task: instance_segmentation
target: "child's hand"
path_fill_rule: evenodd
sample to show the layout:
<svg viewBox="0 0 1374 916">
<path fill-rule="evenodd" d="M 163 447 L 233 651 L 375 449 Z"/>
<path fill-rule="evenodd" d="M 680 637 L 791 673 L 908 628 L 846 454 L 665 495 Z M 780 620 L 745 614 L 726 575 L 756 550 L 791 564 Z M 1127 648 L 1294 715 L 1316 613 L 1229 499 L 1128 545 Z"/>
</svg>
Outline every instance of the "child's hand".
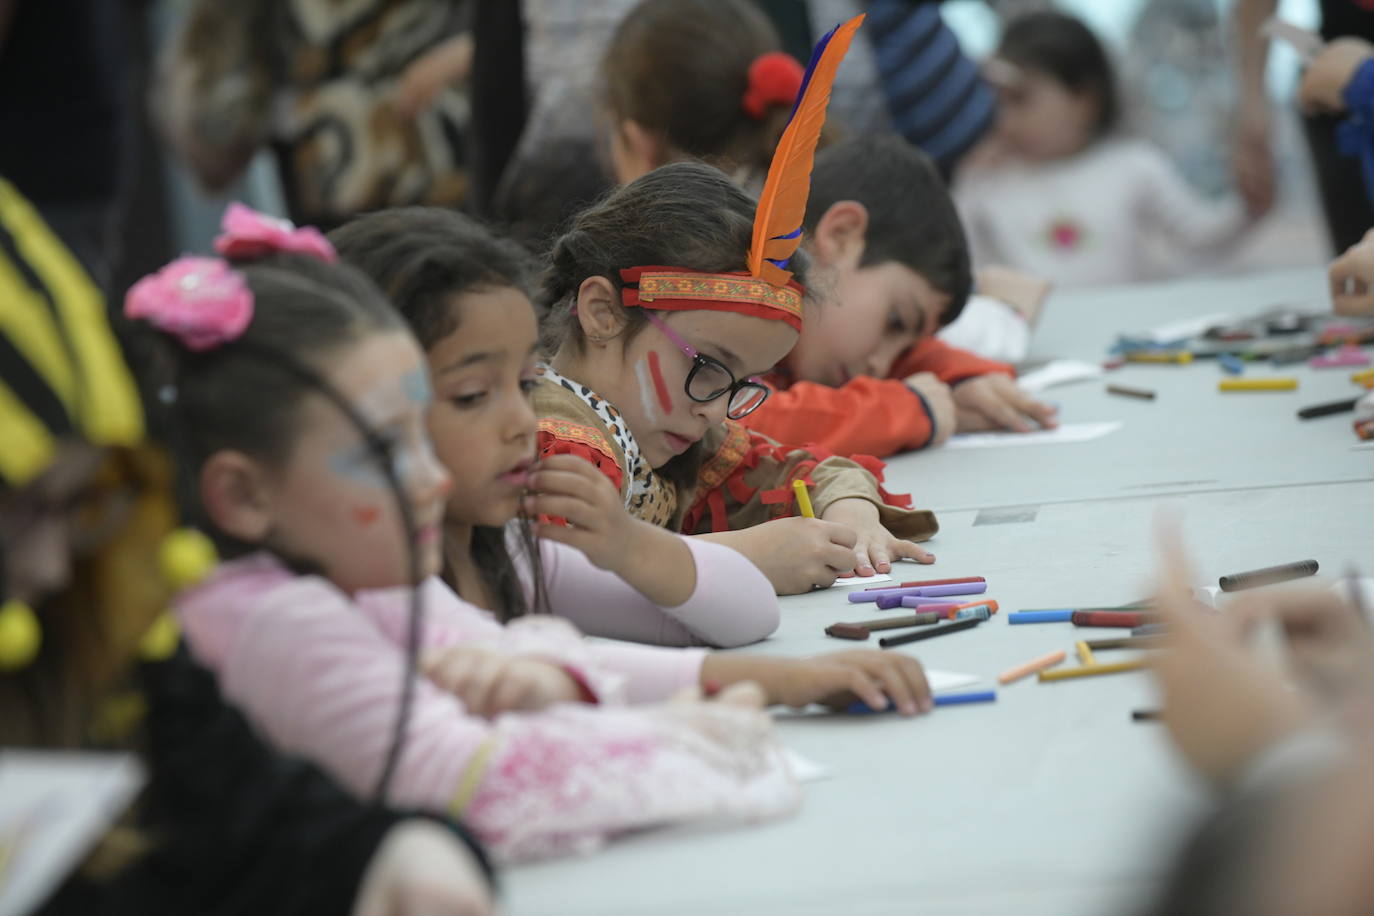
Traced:
<svg viewBox="0 0 1374 916">
<path fill-rule="evenodd" d="M 1374 694 L 1374 631 L 1353 606 L 1332 591 L 1307 588 L 1299 590 L 1254 591 L 1227 605 L 1225 617 L 1241 636 L 1248 635 L 1255 625 L 1267 620 L 1276 621 L 1282 626 L 1286 637 L 1289 663 L 1300 681 L 1324 697 L 1339 700 L 1361 691 Z"/>
<path fill-rule="evenodd" d="M 674 607 L 688 600 L 696 588 L 695 567 L 690 550 L 677 534 L 631 516 L 618 491 L 608 478 L 587 460 L 571 455 L 554 455 L 543 459 L 531 477 L 530 488 L 535 494 L 526 498 L 525 509 L 532 514 L 562 517 L 569 525 L 539 523 L 536 531 L 541 538 L 566 544 L 583 552 L 595 566 L 615 573 L 650 600 L 665 607 Z"/>
<path fill-rule="evenodd" d="M 735 549 L 756 565 L 763 572 L 779 595 L 798 594 L 831 585 L 839 575 L 851 573 L 855 563 L 856 533 L 848 526 L 818 519 L 793 517 L 775 520 L 740 530 L 707 534 L 702 537 Z"/>
<path fill-rule="evenodd" d="M 557 665 L 540 659 L 511 655 L 478 647 L 456 646 L 429 653 L 421 662 L 421 671 L 440 688 L 455 695 L 472 714 L 491 719 L 505 712 L 539 710 L 561 702 L 575 702 L 582 699 L 582 689 L 573 677 Z"/>
<path fill-rule="evenodd" d="M 923 564 L 934 563 L 935 557 L 913 542 L 895 537 L 880 523 L 878 507 L 870 501 L 860 498 L 844 498 L 830 504 L 821 515 L 825 521 L 841 523 L 854 531 L 856 538 L 850 559 L 853 564 L 853 570 L 857 576 L 871 576 L 877 573 L 890 573 L 892 560 L 902 558 L 911 559 Z"/>
<path fill-rule="evenodd" d="M 1364 62 L 1374 56 L 1374 47 L 1363 39 L 1352 37 L 1340 37 L 1326 44 L 1312 61 L 1303 74 L 1299 90 L 1299 104 L 1308 112 L 1340 113 L 1345 110 L 1344 90 Z"/>
<path fill-rule="evenodd" d="M 525 508 L 530 514 L 565 518 L 569 525 L 541 523 L 536 527 L 539 537 L 569 545 L 581 551 L 599 568 L 614 571 L 625 563 L 626 557 L 649 525 L 636 519 L 628 513 L 619 493 L 609 479 L 587 460 L 573 455 L 552 455 L 541 460 L 528 482 L 531 495 L 526 497 Z"/>
<path fill-rule="evenodd" d="M 411 819 L 392 826 L 374 853 L 362 877 L 351 916 L 485 916 L 493 912 L 492 888 L 472 852 L 445 827 L 429 820 Z"/>
<path fill-rule="evenodd" d="M 1057 425 L 1056 408 L 1038 401 L 1020 389 L 1011 378 L 999 373 L 991 373 L 964 381 L 953 387 L 953 399 L 958 411 L 958 430 L 962 432 L 1007 429 L 1018 432 L 1029 432 L 1032 428 L 1028 419 L 1049 430 Z"/>
<path fill-rule="evenodd" d="M 929 408 L 934 426 L 935 437 L 925 447 L 933 447 L 943 444 L 955 430 L 957 414 L 950 387 L 928 371 L 909 376 L 903 380 L 905 385 L 922 396 Z"/>
<path fill-rule="evenodd" d="M 1163 692 L 1163 720 L 1181 754 L 1201 773 L 1217 785 L 1229 784 L 1265 748 L 1302 727 L 1311 717 L 1304 700 L 1237 638 L 1233 627 L 1191 598 L 1189 570 L 1176 531 L 1170 530 L 1160 537 L 1161 577 L 1156 609 L 1168 629 L 1166 646 L 1154 659 L 1153 669 Z"/>
<path fill-rule="evenodd" d="M 865 649 L 831 653 L 803 659 L 756 656 L 733 653 L 711 653 L 703 663 L 701 679 L 729 683 L 748 678 L 763 688 L 768 702 L 799 708 L 811 703 L 820 703 L 839 709 L 846 708 L 857 699 L 876 709 L 889 708 L 889 700 L 904 716 L 934 709 L 930 689 L 920 662 L 904 653 Z"/>
</svg>

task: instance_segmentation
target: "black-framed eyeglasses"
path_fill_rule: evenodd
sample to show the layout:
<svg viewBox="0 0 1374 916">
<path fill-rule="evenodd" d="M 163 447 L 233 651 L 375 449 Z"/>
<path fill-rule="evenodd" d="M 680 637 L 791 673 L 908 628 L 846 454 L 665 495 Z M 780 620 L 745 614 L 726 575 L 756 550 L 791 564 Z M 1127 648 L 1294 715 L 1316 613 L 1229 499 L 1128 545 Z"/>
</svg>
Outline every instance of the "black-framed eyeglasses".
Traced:
<svg viewBox="0 0 1374 916">
<path fill-rule="evenodd" d="M 644 317 L 691 359 L 693 364 L 684 382 L 684 391 L 690 399 L 699 403 L 711 402 L 728 394 L 727 417 L 738 421 L 756 410 L 767 400 L 772 391 L 757 377 L 752 376 L 737 381 L 732 372 L 720 361 L 701 354 L 650 311 L 645 310 Z"/>
</svg>

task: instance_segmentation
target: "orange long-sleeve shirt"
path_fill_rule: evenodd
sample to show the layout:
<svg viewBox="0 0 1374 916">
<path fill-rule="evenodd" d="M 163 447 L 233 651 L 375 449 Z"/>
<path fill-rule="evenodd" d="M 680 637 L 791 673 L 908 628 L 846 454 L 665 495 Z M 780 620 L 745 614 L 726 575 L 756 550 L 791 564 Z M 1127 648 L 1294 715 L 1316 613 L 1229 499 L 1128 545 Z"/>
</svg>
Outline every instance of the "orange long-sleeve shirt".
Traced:
<svg viewBox="0 0 1374 916">
<path fill-rule="evenodd" d="M 771 374 L 767 380 L 776 390 L 763 406 L 742 420 L 746 426 L 779 441 L 815 444 L 838 454 L 866 453 L 880 457 L 925 447 L 931 438 L 931 421 L 922 400 L 902 380 L 916 373 L 930 372 L 948 385 L 989 373 L 1015 374 L 1010 365 L 988 360 L 930 337 L 917 342 L 895 361 L 888 378 L 857 377 L 838 388 L 806 381 L 793 381 L 782 371 Z"/>
</svg>

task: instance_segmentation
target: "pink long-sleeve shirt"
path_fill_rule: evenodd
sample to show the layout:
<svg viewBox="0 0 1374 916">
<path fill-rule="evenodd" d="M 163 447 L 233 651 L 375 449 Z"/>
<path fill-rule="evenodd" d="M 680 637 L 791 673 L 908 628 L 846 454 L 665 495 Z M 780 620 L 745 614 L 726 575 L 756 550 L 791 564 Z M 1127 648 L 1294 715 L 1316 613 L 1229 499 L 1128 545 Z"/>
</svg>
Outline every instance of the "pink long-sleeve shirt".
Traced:
<svg viewBox="0 0 1374 916">
<path fill-rule="evenodd" d="M 459 814 L 503 861 L 592 848 L 616 831 L 704 817 L 757 818 L 783 813 L 797 804 L 799 793 L 766 724 L 755 712 L 719 706 L 628 708 L 627 703 L 654 703 L 699 680 L 704 651 L 586 641 L 568 622 L 551 615 L 528 616 L 503 626 L 484 610 L 462 600 L 437 578 L 422 585 L 425 608 L 424 650 L 462 644 L 548 659 L 578 674 L 599 705 L 562 704 L 537 713 L 507 714 L 490 721 L 469 713 L 460 700 L 421 677 L 416 688 L 408 735 L 392 784 L 390 802 Z M 221 689 L 277 746 L 315 761 L 361 796 L 372 792 L 389 747 L 402 685 L 409 590 L 401 588 L 347 595 L 319 576 L 296 576 L 270 555 L 261 554 L 224 564 L 206 583 L 180 597 L 177 610 L 193 653 L 218 675 Z M 653 605 L 573 551 L 545 544 L 550 590 L 559 606 L 596 601 L 617 612 L 605 619 L 634 622 Z M 714 588 L 693 544 L 698 561 L 698 587 Z M 658 609 L 660 616 L 696 605 L 697 594 L 679 609 Z"/>
</svg>

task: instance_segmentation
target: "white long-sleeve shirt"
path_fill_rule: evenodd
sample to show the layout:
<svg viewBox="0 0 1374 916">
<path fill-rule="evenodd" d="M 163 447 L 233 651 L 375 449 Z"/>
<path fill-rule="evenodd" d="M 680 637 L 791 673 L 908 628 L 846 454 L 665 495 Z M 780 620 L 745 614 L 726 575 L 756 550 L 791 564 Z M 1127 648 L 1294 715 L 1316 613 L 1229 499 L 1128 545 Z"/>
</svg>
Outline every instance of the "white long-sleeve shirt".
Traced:
<svg viewBox="0 0 1374 916">
<path fill-rule="evenodd" d="M 1017 163 L 961 174 L 954 192 L 969 239 L 975 266 L 998 264 L 1033 273 L 1064 287 L 1151 280 L 1147 250 L 1167 252 L 1167 273 L 1179 274 L 1233 245 L 1251 225 L 1239 198 L 1213 201 L 1201 196 L 1179 175 L 1162 151 L 1140 139 L 1107 139 L 1072 157 L 1043 163 Z"/>
</svg>

